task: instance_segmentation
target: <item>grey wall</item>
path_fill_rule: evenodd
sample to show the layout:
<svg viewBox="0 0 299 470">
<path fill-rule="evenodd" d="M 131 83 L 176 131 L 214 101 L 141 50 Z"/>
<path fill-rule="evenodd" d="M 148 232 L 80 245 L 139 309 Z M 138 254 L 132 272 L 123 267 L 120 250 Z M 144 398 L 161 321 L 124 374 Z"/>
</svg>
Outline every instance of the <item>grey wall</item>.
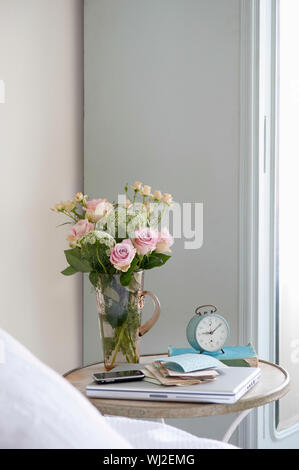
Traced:
<svg viewBox="0 0 299 470">
<path fill-rule="evenodd" d="M 163 268 L 146 273 L 146 288 L 155 292 L 160 299 L 162 307 L 161 319 L 142 341 L 143 353 L 165 352 L 169 344 L 180 346 L 186 345 L 185 328 L 197 305 L 207 303 L 215 303 L 230 323 L 232 331 L 231 344 L 237 343 L 238 315 L 239 134 L 239 0 L 85 0 L 85 191 L 91 196 L 114 198 L 126 182 L 137 179 L 158 189 L 172 193 L 178 202 L 195 201 L 204 202 L 204 243 L 202 249 L 195 251 L 184 250 L 182 240 L 177 240 L 173 250 L 173 259 Z M 84 299 L 84 363 L 92 362 L 101 358 L 101 354 L 94 296 L 86 281 Z M 199 422 L 189 421 L 180 425 L 198 434 L 220 437 L 232 417 L 222 417 Z"/>
<path fill-rule="evenodd" d="M 0 327 L 5 329 L 28 347 L 41 359 L 61 373 L 80 365 L 82 358 L 82 293 L 80 276 L 72 278 L 65 278 L 59 274 L 65 265 L 63 250 L 66 246 L 66 227 L 55 228 L 63 220 L 49 210 L 53 203 L 68 199 L 82 187 L 83 147 L 83 1 L 76 0 L 0 0 L 0 79 L 5 80 L 6 88 L 6 104 L 0 104 L 0 174 L 1 224 L 0 237 L 1 255 L 0 282 L 1 286 L 0 305 Z"/>
</svg>

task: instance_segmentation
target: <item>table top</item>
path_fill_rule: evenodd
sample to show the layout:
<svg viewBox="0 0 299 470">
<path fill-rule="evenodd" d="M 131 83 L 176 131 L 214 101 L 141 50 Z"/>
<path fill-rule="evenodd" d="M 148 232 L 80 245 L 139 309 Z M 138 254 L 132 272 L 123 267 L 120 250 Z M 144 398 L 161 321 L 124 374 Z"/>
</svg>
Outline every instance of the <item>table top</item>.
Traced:
<svg viewBox="0 0 299 470">
<path fill-rule="evenodd" d="M 225 414 L 237 412 L 261 406 L 281 398 L 288 392 L 290 384 L 289 375 L 282 367 L 266 361 L 260 360 L 259 363 L 262 373 L 261 377 L 258 383 L 237 402 L 233 404 L 188 403 L 184 402 L 169 402 L 104 399 L 100 398 L 88 398 L 91 402 L 101 413 L 106 415 L 123 416 L 133 418 L 190 418 Z M 85 395 L 85 386 L 92 382 L 92 374 L 106 371 L 105 370 L 102 362 L 88 366 L 73 370 L 65 374 L 65 378 L 83 394 Z M 163 356 L 163 354 L 155 356 L 142 356 L 140 362 L 143 363 L 153 362 L 155 358 Z"/>
</svg>

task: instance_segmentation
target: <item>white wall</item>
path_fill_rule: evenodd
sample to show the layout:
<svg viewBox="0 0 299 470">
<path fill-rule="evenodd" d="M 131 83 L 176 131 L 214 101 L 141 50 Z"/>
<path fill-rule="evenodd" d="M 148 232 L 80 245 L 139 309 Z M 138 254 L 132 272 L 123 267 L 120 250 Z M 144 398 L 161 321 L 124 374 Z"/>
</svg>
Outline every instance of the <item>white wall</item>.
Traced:
<svg viewBox="0 0 299 470">
<path fill-rule="evenodd" d="M 180 346 L 187 345 L 185 328 L 197 305 L 213 302 L 228 320 L 232 328 L 231 344 L 238 343 L 238 237 L 239 215 L 239 138 L 240 104 L 239 99 L 240 77 L 239 0 L 85 0 L 85 190 L 91 196 L 115 198 L 125 183 L 136 179 L 173 194 L 176 201 L 196 201 L 204 203 L 204 245 L 199 251 L 185 251 L 181 240 L 177 241 L 173 249 L 173 259 L 163 268 L 146 273 L 145 286 L 156 293 L 161 301 L 162 313 L 158 323 L 142 340 L 142 351 L 148 353 L 166 351 L 168 345 Z M 92 362 L 101 357 L 94 296 L 86 282 L 84 321 L 84 362 Z M 232 417 L 220 417 L 207 420 L 182 422 L 177 424 L 202 435 L 220 437 Z"/>
<path fill-rule="evenodd" d="M 63 250 L 66 246 L 66 228 L 55 228 L 62 220 L 55 214 L 50 212 L 50 207 L 61 199 L 67 199 L 82 188 L 83 146 L 82 130 L 83 108 L 83 70 L 82 35 L 83 1 L 77 0 L 0 0 L 0 79 L 4 79 L 6 84 L 6 104 L 0 104 L 0 174 L 1 228 L 0 232 L 1 262 L 0 326 L 16 337 L 33 351 L 36 355 L 58 371 L 63 372 L 81 363 L 82 336 L 81 322 L 82 318 L 81 277 L 65 278 L 58 273 L 65 265 Z"/>
</svg>

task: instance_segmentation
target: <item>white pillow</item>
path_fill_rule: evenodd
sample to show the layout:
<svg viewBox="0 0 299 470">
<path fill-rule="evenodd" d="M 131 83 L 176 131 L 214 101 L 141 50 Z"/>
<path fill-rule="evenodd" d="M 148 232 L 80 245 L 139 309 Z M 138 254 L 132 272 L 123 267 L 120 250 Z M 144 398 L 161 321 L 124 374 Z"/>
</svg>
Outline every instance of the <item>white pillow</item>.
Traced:
<svg viewBox="0 0 299 470">
<path fill-rule="evenodd" d="M 28 350 L 6 333 L 0 329 L 0 351 L 4 349 L 4 357 L 0 364 L 0 448 L 132 448 L 129 443 L 110 427 L 107 420 L 81 394 L 63 378 L 32 355 Z"/>
</svg>

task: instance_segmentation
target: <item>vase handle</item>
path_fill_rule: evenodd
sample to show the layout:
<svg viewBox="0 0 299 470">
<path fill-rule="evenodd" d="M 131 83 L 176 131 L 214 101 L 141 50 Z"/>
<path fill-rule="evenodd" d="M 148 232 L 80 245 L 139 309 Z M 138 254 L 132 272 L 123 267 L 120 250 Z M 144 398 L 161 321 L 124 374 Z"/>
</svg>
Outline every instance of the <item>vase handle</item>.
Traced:
<svg viewBox="0 0 299 470">
<path fill-rule="evenodd" d="M 160 303 L 158 299 L 152 292 L 148 291 L 141 291 L 139 296 L 149 295 L 152 299 L 154 303 L 155 309 L 153 314 L 151 318 L 145 323 L 139 327 L 139 336 L 142 336 L 150 330 L 157 321 L 160 315 Z"/>
</svg>

